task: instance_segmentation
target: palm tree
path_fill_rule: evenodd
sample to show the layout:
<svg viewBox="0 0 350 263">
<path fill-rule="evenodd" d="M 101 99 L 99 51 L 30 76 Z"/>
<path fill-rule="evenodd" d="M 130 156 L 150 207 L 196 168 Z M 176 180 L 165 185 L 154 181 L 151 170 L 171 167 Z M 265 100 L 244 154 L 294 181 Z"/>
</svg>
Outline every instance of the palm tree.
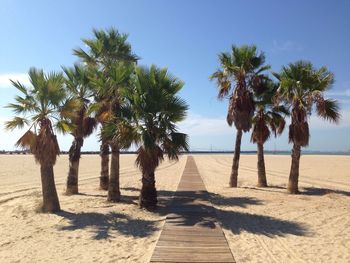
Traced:
<svg viewBox="0 0 350 263">
<path fill-rule="evenodd" d="M 74 128 L 71 134 L 73 135 L 74 139 L 69 150 L 69 171 L 67 181 L 67 185 L 66 194 L 78 194 L 78 178 L 79 162 L 81 154 L 81 148 L 84 142 L 84 138 L 88 137 L 93 131 L 97 123 L 95 119 L 89 116 L 87 111 L 90 104 L 91 104 L 92 92 L 89 83 L 88 72 L 82 65 L 75 64 L 73 68 L 63 68 L 67 79 L 65 80 L 68 91 L 77 102 L 77 106 L 74 117 L 70 121 Z"/>
<path fill-rule="evenodd" d="M 157 203 L 157 193 L 155 185 L 155 171 L 166 154 L 170 160 L 178 160 L 179 151 L 188 151 L 187 135 L 178 131 L 176 123 L 182 121 L 186 116 L 186 112 L 188 108 L 187 104 L 177 95 L 184 85 L 182 81 L 170 75 L 166 69 L 160 69 L 152 65 L 150 68 L 140 67 L 136 69 L 136 80 L 135 89 L 130 91 L 126 96 L 128 98 L 131 109 L 134 122 L 134 128 L 132 132 L 126 132 L 127 136 L 132 136 L 137 146 L 137 155 L 136 162 L 142 173 L 142 186 L 139 201 L 139 206 L 149 209 L 155 208 Z M 131 130 L 130 126 L 126 126 L 126 130 Z"/>
<path fill-rule="evenodd" d="M 60 152 L 56 136 L 53 127 L 63 132 L 69 131 L 69 124 L 65 119 L 73 116 L 72 109 L 77 106 L 75 100 L 66 99 L 66 93 L 64 87 L 64 79 L 62 75 L 57 73 L 44 74 L 42 70 L 31 68 L 29 71 L 29 77 L 32 87 L 27 87 L 19 82 L 12 81 L 13 86 L 21 92 L 23 96 L 16 96 L 15 103 L 11 103 L 7 107 L 12 109 L 16 114 L 21 115 L 15 117 L 10 121 L 6 122 L 5 127 L 10 130 L 17 128 L 22 128 L 29 126 L 28 130 L 24 134 L 16 143 L 17 146 L 30 150 L 34 155 L 36 162 L 40 164 L 43 199 L 42 211 L 47 212 L 56 212 L 60 210 L 60 206 L 55 184 L 53 167 Z"/>
<path fill-rule="evenodd" d="M 232 46 L 232 50 L 231 53 L 223 53 L 219 54 L 220 68 L 209 77 L 216 80 L 219 89 L 218 98 L 222 99 L 229 95 L 229 105 L 227 117 L 227 121 L 230 127 L 234 123 L 237 130 L 234 155 L 230 179 L 229 183 L 230 187 L 237 187 L 238 170 L 239 166 L 241 140 L 243 132 L 248 132 L 252 125 L 252 118 L 254 114 L 254 104 L 252 92 L 252 88 L 260 83 L 263 77 L 261 73 L 271 67 L 267 65 L 264 66 L 265 61 L 265 57 L 263 53 L 258 54 L 256 46 L 250 46 L 244 45 L 240 47 Z M 235 88 L 231 88 L 233 84 Z"/>
<path fill-rule="evenodd" d="M 114 139 L 120 137 L 111 137 L 108 132 L 104 131 L 110 129 L 111 125 L 119 126 L 119 122 L 128 120 L 122 116 L 123 107 L 125 100 L 123 94 L 123 90 L 126 90 L 132 87 L 133 83 L 133 77 L 135 68 L 133 64 L 120 62 L 110 66 L 108 79 L 104 77 L 102 72 L 95 72 L 95 78 L 90 80 L 91 85 L 96 88 L 96 95 L 103 99 L 94 104 L 92 108 L 96 111 L 96 117 L 103 125 L 100 135 L 101 141 L 107 142 L 110 146 L 112 151 L 112 156 L 109 180 L 108 189 L 108 201 L 115 202 L 120 200 L 119 167 L 119 160 L 120 150 L 128 146 L 124 146 L 124 142 Z"/>
<path fill-rule="evenodd" d="M 139 58 L 132 53 L 131 46 L 127 41 L 128 34 L 121 34 L 115 29 L 112 28 L 106 31 L 102 30 L 93 30 L 94 38 L 92 39 L 83 39 L 84 44 L 88 47 L 87 52 L 80 48 L 74 50 L 74 54 L 78 56 L 85 63 L 90 67 L 96 69 L 94 70 L 103 74 L 98 75 L 106 79 L 105 83 L 108 83 L 107 79 L 109 78 L 110 72 L 114 64 L 121 62 L 135 64 Z M 105 190 L 110 189 L 108 181 L 109 181 L 108 176 L 109 171 L 108 167 L 109 161 L 109 142 L 102 138 L 101 139 L 101 145 L 100 149 L 101 161 L 101 168 L 100 187 Z M 101 104 L 99 108 L 102 112 L 116 107 L 112 105 L 109 106 L 109 102 L 113 95 L 106 94 L 106 92 L 100 91 L 96 97 L 95 95 L 95 101 Z M 119 171 L 119 152 L 116 148 L 116 146 L 112 146 L 112 160 L 111 165 Z M 114 189 L 110 191 L 109 199 L 112 201 L 119 201 L 118 192 L 119 190 Z M 107 118 L 99 118 L 101 125 L 102 123 L 101 132 L 103 129 Z M 110 90 L 113 88 L 118 89 L 118 87 L 112 87 L 100 86 L 99 89 L 104 90 Z M 114 103 L 118 104 L 118 100 L 114 99 Z"/>
<path fill-rule="evenodd" d="M 274 73 L 275 77 L 280 81 L 280 85 L 277 97 L 287 102 L 291 108 L 291 123 L 289 127 L 289 142 L 293 144 L 291 168 L 289 178 L 288 189 L 289 193 L 294 194 L 299 193 L 298 187 L 299 171 L 299 167 L 301 148 L 308 145 L 310 135 L 309 131 L 308 118 L 311 114 L 314 106 L 318 116 L 326 120 L 337 123 L 340 118 L 339 107 L 337 101 L 330 99 L 324 98 L 324 92 L 330 89 L 334 80 L 334 76 L 325 66 L 318 69 L 314 68 L 311 62 L 303 61 L 298 61 L 294 63 L 290 63 L 287 67 L 283 67 L 280 73 Z"/>
<path fill-rule="evenodd" d="M 257 148 L 258 160 L 257 164 L 258 172 L 258 187 L 267 187 L 267 183 L 265 166 L 264 155 L 264 143 L 268 140 L 270 136 L 272 131 L 275 136 L 282 134 L 285 126 L 285 121 L 284 116 L 289 115 L 288 109 L 283 105 L 276 105 L 273 99 L 276 93 L 278 88 L 278 84 L 274 83 L 267 77 L 262 80 L 259 86 L 254 87 L 255 102 L 256 110 L 252 120 L 253 124 L 251 139 L 252 142 L 257 144 Z"/>
</svg>

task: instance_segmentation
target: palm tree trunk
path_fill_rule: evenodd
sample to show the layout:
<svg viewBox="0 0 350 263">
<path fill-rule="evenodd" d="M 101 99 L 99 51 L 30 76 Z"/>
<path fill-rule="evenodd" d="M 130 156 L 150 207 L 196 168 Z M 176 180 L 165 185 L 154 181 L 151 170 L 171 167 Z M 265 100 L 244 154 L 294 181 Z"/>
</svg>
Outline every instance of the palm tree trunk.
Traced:
<svg viewBox="0 0 350 263">
<path fill-rule="evenodd" d="M 289 178 L 288 188 L 288 192 L 292 194 L 298 194 L 299 192 L 298 188 L 299 168 L 300 156 L 301 150 L 301 146 L 294 143 L 291 157 L 292 155 L 292 161 L 290 173 Z"/>
<path fill-rule="evenodd" d="M 258 171 L 258 187 L 267 187 L 267 183 L 265 167 L 264 156 L 264 149 L 263 144 L 259 143 L 257 143 L 258 157 L 258 161 L 257 165 Z"/>
<path fill-rule="evenodd" d="M 67 185 L 66 194 L 70 195 L 74 194 L 78 194 L 78 182 L 79 164 L 81 153 L 81 148 L 83 144 L 83 138 L 79 137 L 81 138 L 75 138 L 69 151 L 69 171 L 67 181 Z"/>
<path fill-rule="evenodd" d="M 54 179 L 53 165 L 47 164 L 41 164 L 40 168 L 41 172 L 42 191 L 43 195 L 43 202 L 42 211 L 45 212 L 52 213 L 60 211 L 60 206 Z"/>
<path fill-rule="evenodd" d="M 100 148 L 101 164 L 100 183 L 100 189 L 104 190 L 108 190 L 109 178 L 109 146 L 106 140 L 102 139 L 101 145 Z"/>
<path fill-rule="evenodd" d="M 242 135 L 242 131 L 240 128 L 237 132 L 235 145 L 235 149 L 234 154 L 232 167 L 229 185 L 231 187 L 237 187 L 238 170 L 239 166 L 240 153 L 241 141 Z"/>
<path fill-rule="evenodd" d="M 156 208 L 157 202 L 157 191 L 155 185 L 155 171 L 153 170 L 154 171 L 149 171 L 145 172 L 145 170 L 142 174 L 142 186 L 139 199 L 139 204 L 141 208 L 152 209 Z"/>
<path fill-rule="evenodd" d="M 111 166 L 108 191 L 108 196 L 107 200 L 111 202 L 118 202 L 120 199 L 120 186 L 119 182 L 120 170 L 120 151 L 118 147 L 114 144 L 111 145 L 112 153 Z"/>
</svg>

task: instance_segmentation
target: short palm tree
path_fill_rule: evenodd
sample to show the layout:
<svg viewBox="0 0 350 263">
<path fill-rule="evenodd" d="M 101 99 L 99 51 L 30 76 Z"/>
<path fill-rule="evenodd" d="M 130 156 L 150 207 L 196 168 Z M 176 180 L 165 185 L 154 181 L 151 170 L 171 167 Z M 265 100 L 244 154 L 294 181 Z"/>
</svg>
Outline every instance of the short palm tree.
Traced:
<svg viewBox="0 0 350 263">
<path fill-rule="evenodd" d="M 255 87 L 254 90 L 255 104 L 256 110 L 252 120 L 253 124 L 251 139 L 252 142 L 257 144 L 257 150 L 258 160 L 257 164 L 258 172 L 258 187 L 267 187 L 267 183 L 265 166 L 264 155 L 264 143 L 269 139 L 271 132 L 276 136 L 282 134 L 285 126 L 285 116 L 289 114 L 288 110 L 283 104 L 276 105 L 274 98 L 278 88 L 278 84 L 274 83 L 267 77 L 262 80 L 260 85 Z"/>
<path fill-rule="evenodd" d="M 232 46 L 231 53 L 223 53 L 219 54 L 220 68 L 212 74 L 210 78 L 217 81 L 217 85 L 219 89 L 218 98 L 222 99 L 229 95 L 229 105 L 227 117 L 227 121 L 230 126 L 234 123 L 237 130 L 234 155 L 230 179 L 229 183 L 230 187 L 237 187 L 237 182 L 240 154 L 241 140 L 243 132 L 248 132 L 252 125 L 252 118 L 255 110 L 252 92 L 253 87 L 259 85 L 262 79 L 262 72 L 270 68 L 268 65 L 264 65 L 265 61 L 265 57 L 263 53 L 258 53 L 255 45 L 250 46 L 244 45 L 240 47 Z"/>
<path fill-rule="evenodd" d="M 178 79 L 170 75 L 166 69 L 160 69 L 152 65 L 150 68 L 141 67 L 137 68 L 136 73 L 135 89 L 126 96 L 129 100 L 129 104 L 131 108 L 134 128 L 132 132 L 126 134 L 133 137 L 137 147 L 137 155 L 136 162 L 142 173 L 142 187 L 139 200 L 140 207 L 151 209 L 155 208 L 157 203 L 157 193 L 155 185 L 155 170 L 166 154 L 170 160 L 177 160 L 178 156 L 181 151 L 188 151 L 188 139 L 187 135 L 178 131 L 176 123 L 185 119 L 188 106 L 178 95 L 184 84 Z"/>
<path fill-rule="evenodd" d="M 84 44 L 88 47 L 87 51 L 80 48 L 74 50 L 74 54 L 76 55 L 91 68 L 94 68 L 96 72 L 103 73 L 99 75 L 106 79 L 105 84 L 109 77 L 110 71 L 115 63 L 123 62 L 124 63 L 136 63 L 138 57 L 132 53 L 131 46 L 127 41 L 128 35 L 120 33 L 116 30 L 112 28 L 106 31 L 102 30 L 93 30 L 94 38 L 92 39 L 83 39 Z M 106 190 L 108 189 L 109 181 L 108 177 L 109 175 L 109 170 L 108 166 L 109 162 L 109 142 L 102 138 L 100 150 L 101 160 L 101 167 L 100 188 Z M 109 101 L 113 95 L 109 95 L 104 92 L 97 92 L 101 95 L 95 95 L 95 101 L 100 103 L 100 109 L 104 108 L 108 110 L 109 106 L 108 107 Z M 110 166 L 119 167 L 119 154 L 114 151 L 118 155 L 113 158 Z M 104 125 L 107 120 L 106 118 L 100 118 L 101 130 L 102 131 Z M 98 88 L 103 89 L 111 90 L 111 87 L 106 87 L 101 86 Z M 119 198 L 114 194 L 113 200 L 117 201 Z M 116 103 L 118 102 L 114 99 Z"/>
<path fill-rule="evenodd" d="M 75 64 L 73 68 L 64 68 L 66 85 L 68 92 L 77 102 L 77 107 L 75 110 L 75 115 L 69 120 L 74 128 L 71 133 L 73 135 L 74 139 L 69 150 L 69 168 L 66 193 L 69 194 L 78 194 L 78 180 L 79 162 L 81 154 L 81 149 L 84 142 L 84 138 L 88 137 L 93 131 L 97 124 L 96 120 L 88 115 L 88 108 L 92 102 L 92 91 L 89 85 L 90 81 L 89 82 L 88 71 L 82 65 Z"/>
<path fill-rule="evenodd" d="M 288 189 L 289 193 L 295 194 L 299 193 L 298 187 L 299 171 L 299 167 L 301 148 L 308 145 L 310 135 L 309 131 L 308 118 L 311 114 L 314 106 L 318 116 L 326 120 L 337 123 L 340 118 L 339 107 L 337 101 L 330 99 L 324 98 L 324 92 L 330 89 L 334 80 L 334 76 L 325 66 L 318 69 L 314 68 L 311 62 L 303 61 L 298 61 L 282 68 L 281 73 L 274 73 L 274 76 L 279 80 L 280 84 L 278 91 L 277 97 L 288 103 L 291 108 L 291 123 L 289 127 L 289 142 L 293 144 L 291 168 L 289 178 Z"/>
<path fill-rule="evenodd" d="M 8 105 L 16 114 L 21 115 L 15 117 L 6 123 L 6 128 L 10 130 L 18 128 L 30 127 L 18 141 L 16 145 L 23 148 L 29 149 L 34 155 L 36 162 L 40 164 L 43 199 L 42 211 L 47 212 L 56 212 L 60 210 L 60 206 L 55 184 L 53 167 L 60 152 L 59 146 L 54 131 L 55 128 L 63 132 L 69 131 L 70 126 L 65 119 L 73 116 L 72 110 L 76 105 L 76 101 L 67 99 L 64 84 L 64 79 L 62 75 L 54 72 L 46 75 L 42 70 L 31 68 L 29 71 L 29 77 L 32 87 L 27 87 L 20 83 L 12 81 L 13 86 L 21 92 L 23 96 L 16 96 L 16 102 Z"/>
</svg>

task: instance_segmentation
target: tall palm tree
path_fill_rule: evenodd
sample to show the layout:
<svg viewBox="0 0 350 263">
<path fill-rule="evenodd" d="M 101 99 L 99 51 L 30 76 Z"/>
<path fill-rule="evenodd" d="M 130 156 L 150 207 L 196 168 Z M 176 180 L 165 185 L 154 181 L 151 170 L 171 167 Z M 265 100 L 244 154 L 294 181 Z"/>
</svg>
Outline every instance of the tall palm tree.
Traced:
<svg viewBox="0 0 350 263">
<path fill-rule="evenodd" d="M 277 98 L 284 100 L 291 106 L 291 123 L 289 127 L 289 142 L 293 144 L 291 168 L 289 178 L 288 189 L 289 193 L 294 194 L 299 193 L 298 187 L 299 171 L 299 167 L 301 148 L 308 145 L 310 135 L 309 131 L 308 118 L 311 114 L 314 106 L 318 116 L 326 120 L 337 123 L 340 118 L 339 107 L 337 101 L 330 99 L 324 98 L 324 92 L 330 89 L 334 81 L 334 75 L 325 67 L 317 69 L 313 66 L 311 62 L 303 61 L 298 61 L 294 63 L 290 63 L 287 67 L 282 67 L 281 73 L 274 73 L 275 77 L 280 81 L 280 85 Z"/>
<path fill-rule="evenodd" d="M 96 95 L 103 99 L 94 104 L 92 108 L 96 111 L 96 117 L 103 125 L 100 135 L 101 140 L 106 142 L 111 146 L 112 156 L 108 188 L 108 201 L 116 202 L 120 200 L 119 167 L 119 161 L 120 149 L 125 148 L 124 143 L 125 142 L 114 139 L 120 137 L 110 137 L 106 130 L 110 129 L 110 126 L 114 124 L 119 127 L 119 122 L 128 120 L 122 116 L 123 106 L 125 102 L 123 91 L 132 87 L 135 68 L 133 64 L 120 62 L 111 66 L 108 78 L 104 77 L 102 72 L 96 72 L 95 78 L 90 80 L 91 85 L 96 88 Z"/>
<path fill-rule="evenodd" d="M 170 75 L 166 69 L 160 69 L 155 66 L 151 66 L 150 68 L 140 67 L 136 69 L 136 74 L 135 89 L 130 92 L 126 95 L 128 99 L 131 108 L 134 126 L 133 131 L 125 133 L 128 137 L 132 136 L 137 146 L 137 155 L 136 162 L 142 173 L 142 186 L 139 201 L 140 206 L 149 209 L 155 208 L 157 203 L 157 193 L 155 185 L 155 171 L 166 154 L 170 160 L 177 160 L 180 151 L 188 151 L 188 139 L 187 135 L 178 131 L 176 123 L 181 121 L 185 118 L 188 107 L 185 101 L 177 95 L 184 85 L 182 81 Z"/>
<path fill-rule="evenodd" d="M 288 109 L 284 105 L 280 104 L 276 105 L 274 98 L 278 88 L 278 84 L 274 83 L 267 77 L 262 80 L 259 86 L 254 87 L 255 102 L 256 110 L 252 120 L 253 124 L 251 139 L 252 142 L 257 144 L 257 150 L 258 160 L 257 164 L 258 172 L 258 187 L 267 187 L 267 183 L 265 166 L 264 155 L 264 144 L 269 138 L 272 131 L 275 136 L 282 134 L 285 126 L 285 116 L 289 114 Z"/>
<path fill-rule="evenodd" d="M 10 121 L 6 122 L 5 127 L 10 130 L 17 128 L 29 127 L 22 137 L 17 141 L 16 145 L 23 148 L 29 149 L 34 155 L 36 162 L 40 164 L 41 178 L 43 198 L 43 203 L 42 210 L 45 212 L 56 212 L 60 210 L 60 206 L 55 184 L 53 167 L 60 152 L 59 146 L 54 132 L 54 128 L 64 132 L 70 131 L 70 127 L 66 119 L 73 116 L 72 109 L 76 108 L 76 102 L 67 98 L 64 86 L 64 79 L 62 74 L 55 73 L 45 74 L 42 70 L 31 68 L 29 71 L 29 78 L 32 87 L 27 87 L 19 82 L 12 81 L 13 86 L 23 95 L 15 97 L 15 103 L 11 103 L 7 107 L 12 109 L 14 113 L 20 115 L 15 117 Z"/>
<path fill-rule="evenodd" d="M 88 115 L 88 108 L 91 103 L 92 95 L 92 91 L 89 85 L 89 79 L 87 69 L 80 65 L 75 64 L 73 68 L 62 68 L 66 76 L 65 80 L 67 89 L 69 93 L 77 102 L 77 106 L 74 117 L 69 120 L 74 127 L 71 133 L 73 135 L 74 139 L 69 150 L 69 168 L 66 192 L 68 194 L 78 194 L 78 176 L 79 164 L 81 153 L 81 149 L 84 142 L 84 138 L 88 137 L 93 131 L 97 124 L 96 120 Z"/>
<path fill-rule="evenodd" d="M 108 83 L 109 74 L 115 63 L 123 62 L 132 64 L 137 62 L 138 57 L 132 53 L 131 46 L 127 41 L 128 34 L 120 34 L 117 30 L 112 28 L 106 31 L 93 29 L 94 39 L 83 39 L 84 44 L 88 47 L 87 51 L 80 48 L 74 50 L 74 54 L 81 58 L 89 67 L 94 68 L 96 72 L 100 72 L 102 77 L 106 79 L 105 83 Z M 109 183 L 108 175 L 109 171 L 108 167 L 109 161 L 109 142 L 102 138 L 101 139 L 101 145 L 100 149 L 101 161 L 101 170 L 100 185 L 101 189 L 107 190 Z M 104 92 L 98 92 L 99 95 L 95 96 L 95 101 L 101 103 L 100 109 L 104 109 L 115 108 L 114 106 L 109 107 L 108 104 L 113 95 L 109 95 Z M 115 167 L 119 171 L 119 153 L 115 146 L 112 146 L 112 159 L 111 166 Z M 114 189 L 110 193 L 109 197 L 110 201 L 118 201 L 117 191 Z M 98 88 L 109 90 L 112 88 L 118 89 L 118 87 L 111 87 L 101 86 Z M 101 132 L 106 121 L 106 118 L 100 118 L 100 119 L 102 125 Z M 118 100 L 114 98 L 114 102 L 118 105 Z"/>
<path fill-rule="evenodd" d="M 234 123 L 237 130 L 234 155 L 229 185 L 232 187 L 237 187 L 238 170 L 239 166 L 241 140 L 243 132 L 248 132 L 252 125 L 252 118 L 254 114 L 254 104 L 252 92 L 252 88 L 260 83 L 263 77 L 262 77 L 261 73 L 271 67 L 265 64 L 265 57 L 263 53 L 258 53 L 256 46 L 244 45 L 240 47 L 232 46 L 231 53 L 220 53 L 219 56 L 220 68 L 212 74 L 210 78 L 217 81 L 217 85 L 219 89 L 218 98 L 222 99 L 229 95 L 229 105 L 227 117 L 227 121 L 230 127 Z"/>
</svg>

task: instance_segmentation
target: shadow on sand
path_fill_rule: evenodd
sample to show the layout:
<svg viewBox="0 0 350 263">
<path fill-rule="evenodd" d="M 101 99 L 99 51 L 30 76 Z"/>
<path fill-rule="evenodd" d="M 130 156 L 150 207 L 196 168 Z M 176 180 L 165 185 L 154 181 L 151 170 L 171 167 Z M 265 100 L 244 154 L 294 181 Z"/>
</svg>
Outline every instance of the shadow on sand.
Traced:
<svg viewBox="0 0 350 263">
<path fill-rule="evenodd" d="M 84 229 L 90 229 L 94 234 L 93 239 L 97 240 L 106 239 L 112 237 L 111 232 L 117 231 L 119 234 L 128 236 L 141 237 L 146 237 L 159 229 L 156 226 L 158 221 L 154 221 L 142 219 L 134 218 L 127 216 L 127 215 L 114 212 L 111 212 L 107 214 L 91 212 L 87 213 L 73 213 L 65 211 L 61 211 L 56 214 L 69 220 L 69 225 L 65 226 L 59 226 L 58 229 L 64 231 L 72 231 Z"/>
<path fill-rule="evenodd" d="M 328 194 L 337 194 L 347 196 L 349 197 L 350 196 L 350 192 L 346 191 L 338 190 L 323 188 L 322 188 L 307 187 L 303 188 L 302 194 L 313 196 L 322 196 Z"/>
<path fill-rule="evenodd" d="M 296 222 L 274 218 L 269 216 L 246 213 L 238 211 L 227 210 L 219 206 L 246 208 L 252 205 L 263 205 L 262 201 L 258 199 L 249 197 L 226 197 L 212 193 L 197 191 L 180 191 L 176 192 L 172 191 L 158 191 L 159 203 L 159 208 L 154 212 L 162 216 L 168 215 L 167 220 L 171 220 L 180 226 L 185 226 L 198 225 L 210 228 L 215 227 L 213 222 L 218 221 L 224 229 L 230 230 L 233 234 L 239 234 L 243 231 L 255 234 L 265 235 L 270 237 L 279 236 L 283 236 L 288 234 L 300 236 L 311 234 L 306 227 Z M 138 218 L 115 212 L 111 212 L 107 214 L 91 212 L 87 213 L 74 213 L 63 211 L 56 214 L 69 220 L 67 225 L 57 227 L 63 231 L 73 231 L 81 229 L 89 229 L 94 233 L 93 238 L 97 240 L 110 238 L 116 230 L 119 234 L 130 236 L 139 237 L 144 237 L 150 235 L 155 231 L 160 229 L 156 226 L 160 220 L 149 220 Z M 136 206 L 139 189 L 130 187 L 132 188 L 122 188 L 125 191 L 137 192 L 137 196 L 123 196 L 123 202 Z"/>
<path fill-rule="evenodd" d="M 219 207 L 223 205 L 231 207 L 236 207 L 245 208 L 249 205 L 263 205 L 263 202 L 259 199 L 247 197 L 225 197 L 217 194 L 197 191 L 198 192 L 188 191 L 181 191 L 176 193 L 172 203 L 167 209 L 174 221 L 178 220 L 178 226 L 202 225 L 201 226 L 213 227 L 213 221 L 216 219 L 224 229 L 228 229 L 235 234 L 239 234 L 243 231 L 255 234 L 265 235 L 270 237 L 279 236 L 283 236 L 288 234 L 300 236 L 311 235 L 306 226 L 299 223 L 287 220 L 278 219 L 270 216 L 253 214 L 223 209 Z M 163 196 L 174 195 L 174 192 L 163 191 L 159 191 L 159 196 Z"/>
<path fill-rule="evenodd" d="M 348 191 L 324 188 L 312 187 L 301 187 L 299 195 L 316 196 L 321 196 L 329 194 L 337 194 L 346 196 L 350 196 L 350 192 Z M 286 187 L 278 186 L 270 186 L 262 188 L 256 187 L 249 187 L 245 186 L 240 188 L 258 191 L 271 192 L 277 192 L 273 190 L 276 189 L 280 189 L 285 191 L 282 193 L 288 194 L 287 189 Z"/>
</svg>

